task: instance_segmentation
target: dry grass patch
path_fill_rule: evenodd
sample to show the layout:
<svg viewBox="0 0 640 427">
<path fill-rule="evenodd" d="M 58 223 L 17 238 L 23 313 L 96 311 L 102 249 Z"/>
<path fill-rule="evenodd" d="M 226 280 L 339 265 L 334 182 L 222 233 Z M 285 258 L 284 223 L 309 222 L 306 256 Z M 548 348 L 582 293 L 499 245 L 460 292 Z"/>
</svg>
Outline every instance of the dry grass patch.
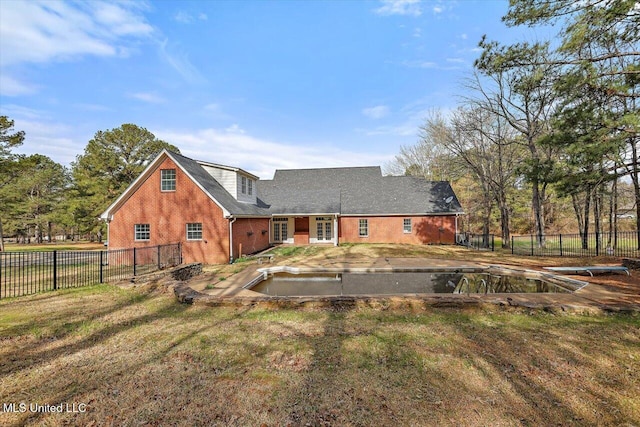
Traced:
<svg viewBox="0 0 640 427">
<path fill-rule="evenodd" d="M 57 242 L 37 244 L 33 243 L 29 244 L 23 244 L 9 243 L 5 244 L 5 249 L 8 253 L 12 251 L 17 252 L 49 251 L 56 250 L 71 250 L 82 251 L 101 250 L 105 250 L 106 248 L 104 244 L 99 242 L 79 242 L 65 241 L 61 242 L 55 241 Z"/>
<path fill-rule="evenodd" d="M 4 403 L 87 403 L 86 413 L 0 413 L 0 424 L 7 425 L 393 425 L 635 425 L 640 423 L 640 317 L 634 315 L 580 316 L 501 308 L 379 310 L 355 305 L 333 309 L 271 309 L 261 306 L 237 308 L 178 305 L 170 296 L 149 289 L 122 289 L 100 286 L 0 301 L 0 400 Z"/>
<path fill-rule="evenodd" d="M 499 264 L 506 264 L 537 268 L 545 266 L 572 266 L 610 264 L 620 264 L 620 259 L 612 257 L 583 258 L 561 257 L 536 257 L 512 255 L 511 251 L 496 247 L 495 252 L 471 250 L 461 246 L 447 245 L 378 244 L 365 244 L 342 244 L 338 246 L 282 246 L 273 250 L 277 264 L 294 264 L 344 262 L 366 262 L 374 259 L 385 258 L 418 258 L 452 260 L 458 260 L 466 262 L 475 262 Z"/>
</svg>

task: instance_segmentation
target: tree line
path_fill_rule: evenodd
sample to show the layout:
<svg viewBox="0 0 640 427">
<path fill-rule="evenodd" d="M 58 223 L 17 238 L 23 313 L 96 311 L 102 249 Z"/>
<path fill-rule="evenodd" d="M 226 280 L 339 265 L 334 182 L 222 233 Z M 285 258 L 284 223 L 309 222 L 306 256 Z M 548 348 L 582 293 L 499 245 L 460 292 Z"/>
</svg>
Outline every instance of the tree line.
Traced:
<svg viewBox="0 0 640 427">
<path fill-rule="evenodd" d="M 463 204 L 470 215 L 466 227 L 472 231 L 486 233 L 493 230 L 496 216 L 503 246 L 508 247 L 512 231 L 536 234 L 538 245 L 544 246 L 546 232 L 569 210 L 574 217 L 570 228 L 580 233 L 586 247 L 588 233 L 597 232 L 615 238 L 621 206 L 633 205 L 635 212 L 635 230 L 640 230 L 640 174 L 638 162 L 640 117 L 638 109 L 638 97 L 640 93 L 640 10 L 634 0 L 512 0 L 503 21 L 509 26 L 552 26 L 557 32 L 552 40 L 522 42 L 505 46 L 484 36 L 479 44 L 482 51 L 470 76 L 463 81 L 458 108 L 448 114 L 433 111 L 421 127 L 418 142 L 412 146 L 405 146 L 387 168 L 390 173 L 402 173 L 452 181 L 457 192 L 470 198 Z M 522 221 L 529 213 L 532 221 Z"/>
<path fill-rule="evenodd" d="M 14 150 L 24 143 L 26 133 L 14 130 L 14 121 L 6 116 L 0 116 L 0 251 L 4 249 L 4 236 L 15 236 L 20 243 L 52 241 L 58 236 L 88 236 L 93 240 L 102 241 L 106 225 L 98 219 L 100 215 L 138 176 L 163 148 L 179 153 L 177 147 L 158 139 L 146 129 L 132 124 L 124 124 L 118 128 L 105 131 L 98 131 L 88 143 L 82 155 L 78 155 L 70 168 L 64 166 L 41 154 L 19 155 Z"/>
</svg>

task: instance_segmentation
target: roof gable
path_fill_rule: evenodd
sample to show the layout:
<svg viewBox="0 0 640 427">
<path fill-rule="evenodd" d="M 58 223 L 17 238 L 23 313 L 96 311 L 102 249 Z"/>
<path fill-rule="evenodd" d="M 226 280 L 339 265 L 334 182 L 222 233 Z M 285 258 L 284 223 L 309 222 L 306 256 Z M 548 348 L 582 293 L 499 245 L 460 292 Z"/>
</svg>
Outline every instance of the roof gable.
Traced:
<svg viewBox="0 0 640 427">
<path fill-rule="evenodd" d="M 167 150 L 163 150 L 147 167 L 125 191 L 102 213 L 101 218 L 106 220 L 110 218 L 153 173 L 167 158 L 171 159 L 207 196 L 223 210 L 223 214 L 227 217 L 234 215 L 242 215 L 265 216 L 270 215 L 265 209 L 265 204 L 257 206 L 239 202 L 230 194 L 212 177 L 210 176 L 198 162 L 189 158 Z"/>
</svg>

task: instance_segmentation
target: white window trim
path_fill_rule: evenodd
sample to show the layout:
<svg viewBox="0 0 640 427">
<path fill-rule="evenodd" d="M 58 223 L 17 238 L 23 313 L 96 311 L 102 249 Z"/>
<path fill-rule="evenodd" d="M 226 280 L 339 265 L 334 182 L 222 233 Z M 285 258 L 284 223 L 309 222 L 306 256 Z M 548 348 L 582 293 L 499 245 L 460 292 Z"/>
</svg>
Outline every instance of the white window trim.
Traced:
<svg viewBox="0 0 640 427">
<path fill-rule="evenodd" d="M 202 241 L 203 239 L 203 228 L 202 223 L 186 223 L 185 227 L 186 235 L 186 240 L 189 241 Z M 189 227 L 191 225 L 197 225 L 199 224 L 200 226 L 200 230 L 199 230 L 201 237 L 199 238 L 189 238 L 189 232 L 190 234 Z M 191 233 L 193 233 L 198 232 L 192 230 Z"/>
<path fill-rule="evenodd" d="M 360 238 L 368 238 L 369 236 L 369 226 L 368 219 L 359 219 L 358 225 L 358 234 Z M 366 234 L 361 234 L 361 221 L 366 221 Z"/>
<path fill-rule="evenodd" d="M 243 194 L 247 194 L 247 178 L 243 176 L 241 176 L 241 193 Z"/>
<path fill-rule="evenodd" d="M 150 241 L 150 234 L 151 236 L 150 229 L 150 224 L 135 224 L 134 227 L 134 241 Z M 139 233 L 148 233 L 149 238 L 139 239 L 138 237 Z M 147 226 L 148 230 L 149 231 L 138 231 L 138 226 Z"/>
<path fill-rule="evenodd" d="M 177 187 L 177 176 L 176 169 L 161 169 L 160 182 L 160 188 L 161 192 L 175 192 Z M 166 171 L 173 171 L 174 175 L 173 180 L 172 180 L 174 184 L 174 189 L 163 189 L 163 183 L 166 182 L 171 182 L 171 180 L 169 180 L 163 179 L 163 173 Z"/>
<path fill-rule="evenodd" d="M 253 194 L 253 181 L 252 179 L 248 179 L 247 186 L 248 191 L 248 195 L 252 196 Z"/>
<path fill-rule="evenodd" d="M 411 218 L 404 218 L 403 221 L 403 232 L 406 234 L 411 234 L 413 229 L 412 220 Z M 407 219 L 409 222 L 409 230 L 406 229 L 406 223 Z"/>
</svg>

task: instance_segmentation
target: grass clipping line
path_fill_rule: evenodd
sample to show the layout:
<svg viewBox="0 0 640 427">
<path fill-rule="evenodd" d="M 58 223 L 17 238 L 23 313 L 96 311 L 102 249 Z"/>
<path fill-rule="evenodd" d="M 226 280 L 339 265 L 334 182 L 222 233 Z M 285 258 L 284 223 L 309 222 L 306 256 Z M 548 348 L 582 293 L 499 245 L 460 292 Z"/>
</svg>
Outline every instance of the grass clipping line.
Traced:
<svg viewBox="0 0 640 427">
<path fill-rule="evenodd" d="M 133 289 L 97 286 L 0 301 L 0 396 L 3 403 L 86 404 L 86 413 L 22 413 L 0 412 L 0 425 L 13 425 L 371 425 L 636 425 L 640 423 L 640 320 L 638 315 L 614 314 L 593 316 L 556 314 L 503 307 L 375 309 L 350 305 L 339 310 L 208 307 L 178 304 L 173 298 L 150 287 Z"/>
</svg>

